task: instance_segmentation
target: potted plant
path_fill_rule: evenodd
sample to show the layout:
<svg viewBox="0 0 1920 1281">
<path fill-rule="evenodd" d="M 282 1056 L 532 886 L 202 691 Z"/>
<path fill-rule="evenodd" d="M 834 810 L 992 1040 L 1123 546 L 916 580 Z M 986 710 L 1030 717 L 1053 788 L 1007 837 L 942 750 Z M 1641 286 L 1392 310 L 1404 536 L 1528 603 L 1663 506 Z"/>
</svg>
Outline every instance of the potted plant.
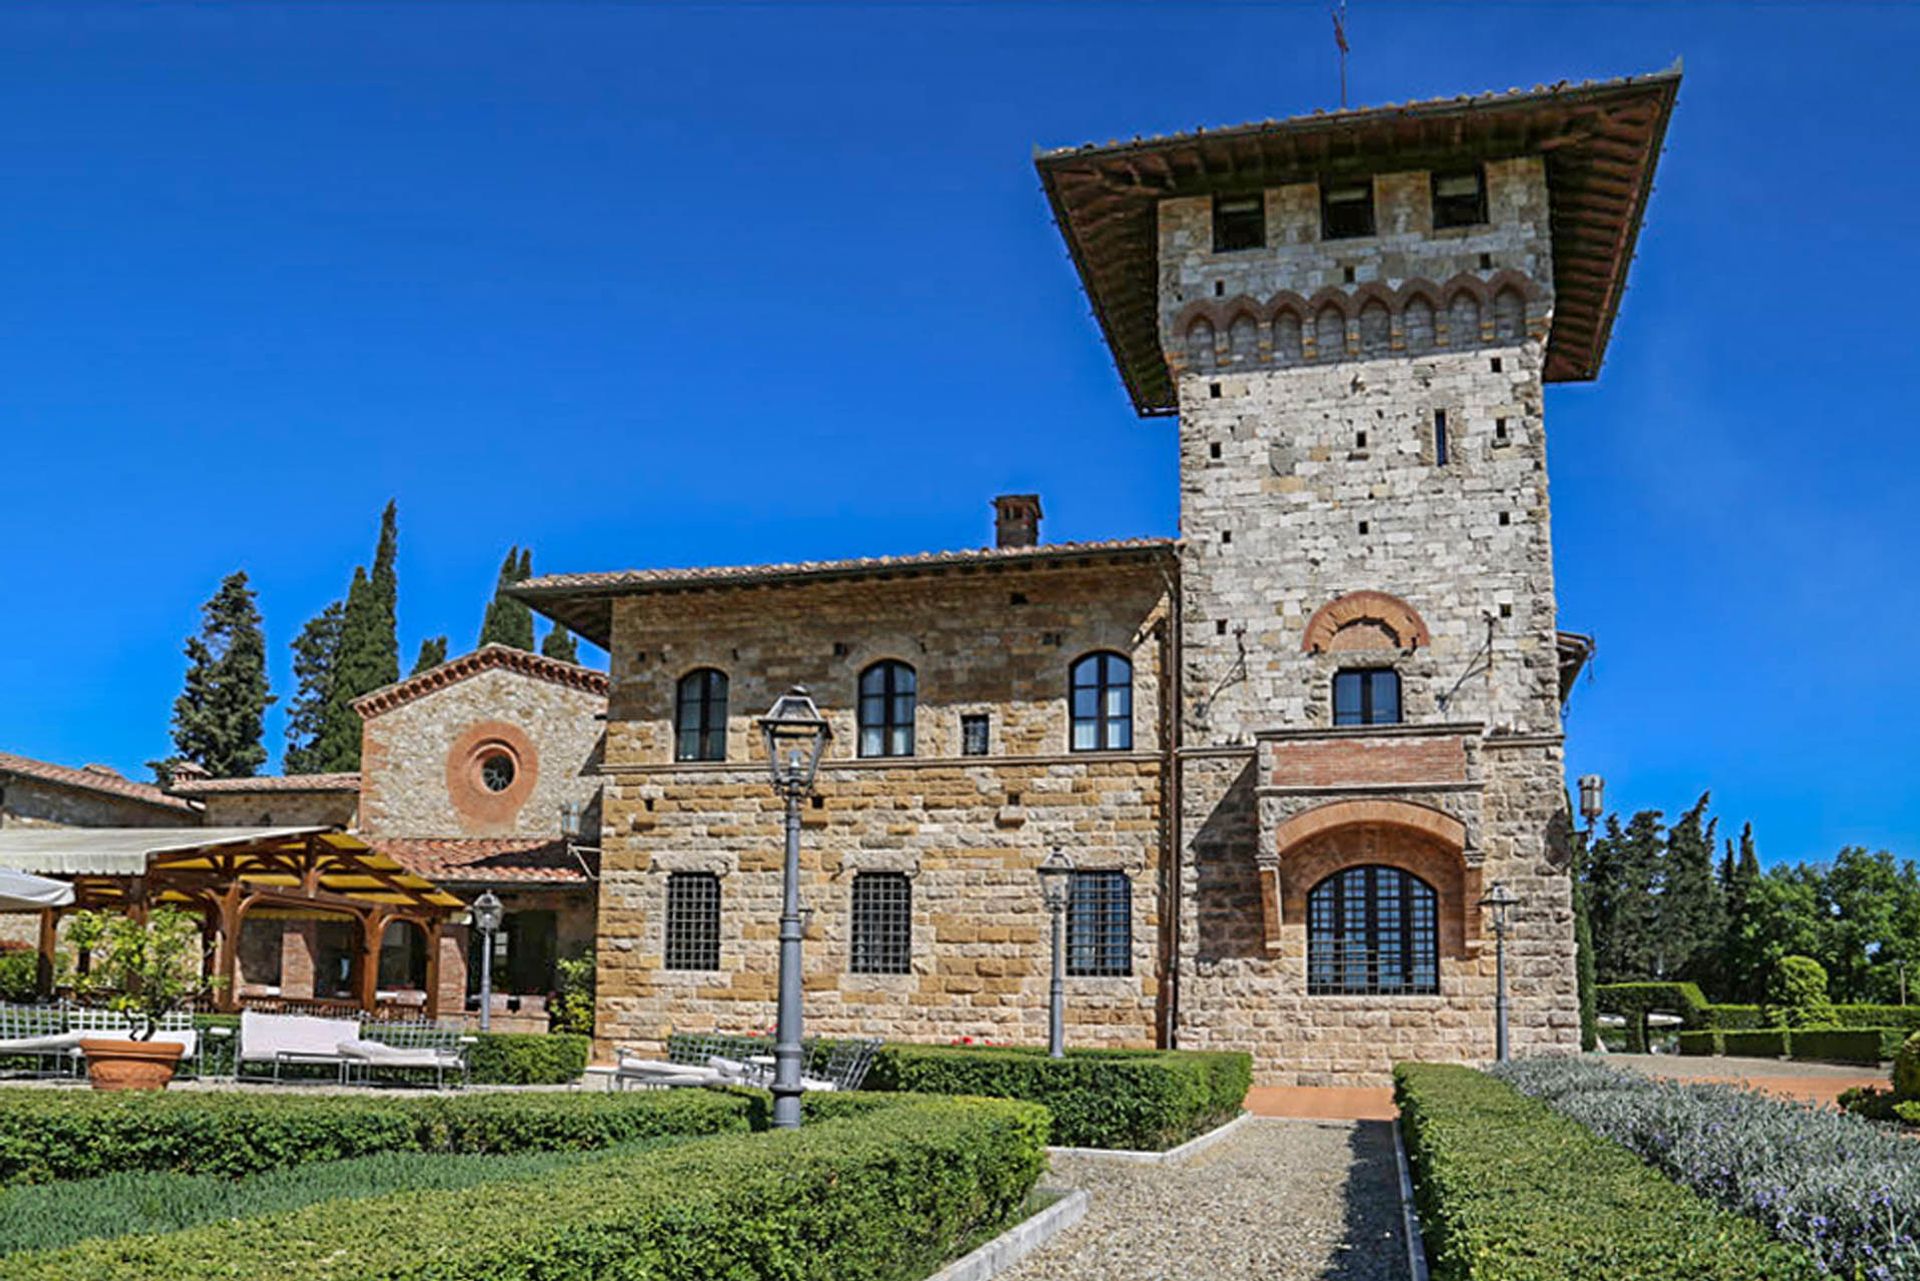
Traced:
<svg viewBox="0 0 1920 1281">
<path fill-rule="evenodd" d="M 77 913 L 71 918 L 67 943 L 71 952 L 69 980 L 77 997 L 97 1001 L 127 1017 L 131 1037 L 85 1036 L 80 1042 L 94 1089 L 165 1089 L 185 1048 L 180 1042 L 154 1040 L 161 1019 L 211 990 L 204 976 L 200 923 L 193 916 L 170 908 L 158 908 L 142 920 L 115 912 L 91 911 Z M 76 962 L 83 955 L 87 962 L 84 969 Z"/>
</svg>

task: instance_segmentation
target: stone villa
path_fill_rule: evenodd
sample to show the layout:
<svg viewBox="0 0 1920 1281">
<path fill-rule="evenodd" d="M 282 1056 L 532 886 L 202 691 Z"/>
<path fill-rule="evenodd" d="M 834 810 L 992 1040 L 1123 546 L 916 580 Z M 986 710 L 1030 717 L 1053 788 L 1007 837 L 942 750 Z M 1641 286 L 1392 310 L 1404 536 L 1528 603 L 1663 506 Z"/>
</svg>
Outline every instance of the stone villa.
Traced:
<svg viewBox="0 0 1920 1281">
<path fill-rule="evenodd" d="M 1248 1049 L 1265 1084 L 1379 1083 L 1398 1057 L 1483 1059 L 1493 1055 L 1494 954 L 1485 894 L 1496 880 L 1517 894 L 1509 951 L 1515 1052 L 1569 1051 L 1578 1044 L 1562 707 L 1593 642 L 1559 628 L 1550 539 L 1543 387 L 1598 377 L 1680 77 L 1674 72 L 1331 114 L 1040 154 L 1038 175 L 1137 413 L 1177 420 L 1180 536 L 1048 545 L 1038 495 L 1001 496 L 989 548 L 817 563 L 549 575 L 514 589 L 529 605 L 608 650 L 606 675 L 514 651 L 482 650 L 367 697 L 363 774 L 317 780 L 188 780 L 141 798 L 97 777 L 118 806 L 148 804 L 153 823 L 334 821 L 466 899 L 492 885 L 509 897 L 508 982 L 541 991 L 557 954 L 598 947 L 598 1045 L 659 1043 L 670 1029 L 761 1029 L 773 1018 L 781 828 L 754 722 L 791 684 L 807 685 L 835 733 L 803 824 L 807 1016 L 811 1033 L 1039 1042 L 1046 1036 L 1047 926 L 1035 868 L 1057 846 L 1075 861 L 1068 923 L 1070 1043 Z M 325 943 L 294 921 L 250 953 L 260 982 L 316 989 Z M 436 973 L 448 993 L 470 988 L 462 941 L 449 934 Z M 425 973 L 403 946 L 391 949 L 396 980 Z"/>
</svg>

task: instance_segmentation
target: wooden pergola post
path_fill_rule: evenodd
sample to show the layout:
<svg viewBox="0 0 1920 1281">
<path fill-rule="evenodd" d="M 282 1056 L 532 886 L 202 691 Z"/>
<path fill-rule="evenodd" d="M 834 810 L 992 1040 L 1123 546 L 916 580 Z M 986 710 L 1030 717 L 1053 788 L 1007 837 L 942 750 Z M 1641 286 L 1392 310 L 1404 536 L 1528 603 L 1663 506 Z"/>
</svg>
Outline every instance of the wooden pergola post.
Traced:
<svg viewBox="0 0 1920 1281">
<path fill-rule="evenodd" d="M 229 883 L 217 898 L 218 934 L 215 967 L 216 986 L 214 999 L 217 1008 L 229 1012 L 238 1009 L 237 957 L 242 916 L 241 883 L 237 880 Z"/>
<path fill-rule="evenodd" d="M 37 947 L 36 991 L 43 996 L 50 996 L 54 990 L 56 965 L 58 909 L 48 908 L 39 912 L 39 926 Z"/>
<path fill-rule="evenodd" d="M 440 1010 L 440 976 L 441 918 L 436 916 L 429 919 L 422 927 L 426 942 L 426 962 L 424 979 L 426 995 L 424 1014 L 430 1020 L 438 1019 Z"/>
<path fill-rule="evenodd" d="M 386 927 L 391 918 L 389 914 L 378 910 L 369 910 L 361 920 L 362 942 L 357 979 L 357 991 L 362 1008 L 372 1014 L 376 1009 L 379 960 Z"/>
</svg>

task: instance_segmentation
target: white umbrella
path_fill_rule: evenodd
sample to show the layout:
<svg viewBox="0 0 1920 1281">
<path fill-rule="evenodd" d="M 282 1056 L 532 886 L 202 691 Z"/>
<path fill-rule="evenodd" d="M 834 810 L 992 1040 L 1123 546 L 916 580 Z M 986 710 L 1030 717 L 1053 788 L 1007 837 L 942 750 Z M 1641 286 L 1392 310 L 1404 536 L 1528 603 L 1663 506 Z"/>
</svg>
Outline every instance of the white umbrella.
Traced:
<svg viewBox="0 0 1920 1281">
<path fill-rule="evenodd" d="M 0 867 L 0 912 L 40 911 L 44 909 L 69 905 L 75 900 L 72 884 L 7 868 Z"/>
</svg>

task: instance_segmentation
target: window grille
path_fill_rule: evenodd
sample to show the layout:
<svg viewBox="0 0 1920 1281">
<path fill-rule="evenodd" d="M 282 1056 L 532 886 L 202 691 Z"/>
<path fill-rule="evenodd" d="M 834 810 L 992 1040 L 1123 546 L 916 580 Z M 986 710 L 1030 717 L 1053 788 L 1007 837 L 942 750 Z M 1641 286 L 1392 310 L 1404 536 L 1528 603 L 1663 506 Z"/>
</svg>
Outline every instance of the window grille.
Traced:
<svg viewBox="0 0 1920 1281">
<path fill-rule="evenodd" d="M 1343 669 L 1334 676 L 1334 725 L 1339 726 L 1398 724 L 1401 720 L 1400 677 L 1392 668 Z"/>
<path fill-rule="evenodd" d="M 1067 915 L 1067 974 L 1074 976 L 1125 976 L 1131 974 L 1131 885 L 1124 871 L 1076 871 L 1071 874 Z"/>
<path fill-rule="evenodd" d="M 1228 252 L 1262 247 L 1265 243 L 1264 198 L 1261 193 L 1251 195 L 1215 197 L 1213 209 L 1213 247 L 1215 252 Z"/>
<path fill-rule="evenodd" d="M 1087 655 L 1075 662 L 1070 671 L 1072 727 L 1071 748 L 1076 751 L 1131 750 L 1132 670 L 1130 660 L 1117 653 L 1104 652 Z"/>
<path fill-rule="evenodd" d="M 859 755 L 863 757 L 911 756 L 914 752 L 914 728 L 917 684 L 914 669 L 903 662 L 888 660 L 871 665 L 861 676 L 859 686 Z"/>
<path fill-rule="evenodd" d="M 969 756 L 984 756 L 989 753 L 990 741 L 990 717 L 986 714 L 968 714 L 961 717 L 962 741 L 962 754 Z"/>
<path fill-rule="evenodd" d="M 665 929 L 664 969 L 673 970 L 711 971 L 720 969 L 720 883 L 717 874 L 697 872 L 674 872 L 668 878 Z"/>
<path fill-rule="evenodd" d="M 907 974 L 911 972 L 912 937 L 911 886 L 908 875 L 888 872 L 857 873 L 852 882 L 850 971 L 857 974 Z"/>
<path fill-rule="evenodd" d="M 1433 888 L 1412 874 L 1390 867 L 1369 865 L 1345 869 L 1326 878 L 1308 894 L 1308 991 L 1310 995 L 1382 995 L 1437 994 L 1437 895 Z"/>
<path fill-rule="evenodd" d="M 720 761 L 725 759 L 728 694 L 728 677 L 716 669 L 699 669 L 684 676 L 678 684 L 676 726 L 676 761 Z"/>
</svg>

